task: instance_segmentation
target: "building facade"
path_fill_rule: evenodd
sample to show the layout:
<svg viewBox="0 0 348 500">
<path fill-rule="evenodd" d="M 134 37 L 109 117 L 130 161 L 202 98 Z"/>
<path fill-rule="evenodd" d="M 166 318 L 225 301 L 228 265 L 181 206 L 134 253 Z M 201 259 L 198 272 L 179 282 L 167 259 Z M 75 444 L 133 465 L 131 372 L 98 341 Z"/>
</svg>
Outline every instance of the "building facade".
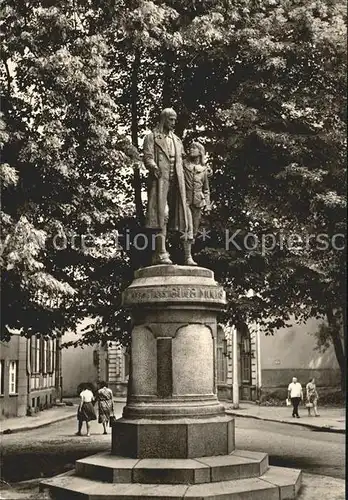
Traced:
<svg viewBox="0 0 348 500">
<path fill-rule="evenodd" d="M 0 407 L 0 419 L 31 414 L 51 406 L 60 398 L 61 367 L 60 362 L 60 339 L 47 339 L 42 336 L 38 337 L 34 336 L 28 339 L 14 332 L 9 342 L 1 342 L 0 365 L 1 382 Z"/>
<path fill-rule="evenodd" d="M 99 381 L 105 381 L 116 396 L 126 396 L 129 370 L 129 364 L 128 355 L 125 349 L 116 341 L 111 341 L 104 344 L 101 343 L 89 346 L 62 348 L 62 384 L 64 397 L 74 397 L 78 396 L 78 389 L 81 383 L 89 383 L 96 387 Z M 77 325 L 76 332 L 66 332 L 62 338 L 63 343 L 78 340 L 82 335 L 83 330 L 91 323 L 91 319 L 87 318 Z"/>
<path fill-rule="evenodd" d="M 95 350 L 95 354 L 98 371 L 98 381 L 106 381 L 109 387 L 113 392 L 114 396 L 120 396 L 125 397 L 127 394 L 127 390 L 129 375 L 129 356 L 127 350 L 117 342 L 113 341 L 106 344 L 98 346 Z"/>
<path fill-rule="evenodd" d="M 237 405 L 240 400 L 251 401 L 259 401 L 271 395 L 282 398 L 286 396 L 286 388 L 295 375 L 304 386 L 311 377 L 316 377 L 317 388 L 338 388 L 340 384 L 340 370 L 332 347 L 322 353 L 316 350 L 316 342 L 313 334 L 318 330 L 320 321 L 311 319 L 304 324 L 295 324 L 291 327 L 279 329 L 275 334 L 266 336 L 255 324 L 238 331 L 233 327 L 219 325 L 217 339 L 217 368 L 218 390 L 220 399 L 232 399 Z"/>
<path fill-rule="evenodd" d="M 216 364 L 218 394 L 220 399 L 232 400 L 236 405 L 241 401 L 261 401 L 269 396 L 285 399 L 287 386 L 295 375 L 304 386 L 311 377 L 315 377 L 319 388 L 332 388 L 340 386 L 340 372 L 333 348 L 329 349 L 323 354 L 315 350 L 316 343 L 313 334 L 318 328 L 320 321 L 310 320 L 304 324 L 295 324 L 291 327 L 280 329 L 273 335 L 266 336 L 256 325 L 239 329 L 222 325 L 218 325 L 216 348 L 217 359 Z M 114 340 L 103 345 L 64 349 L 62 353 L 63 373 L 63 395 L 67 397 L 76 396 L 79 383 L 89 382 L 95 385 L 100 381 L 105 380 L 116 396 L 126 396 L 129 373 L 129 357 L 126 349 Z M 76 338 L 76 333 L 64 335 L 64 342 Z"/>
<path fill-rule="evenodd" d="M 256 401 L 260 394 L 260 390 L 258 356 L 259 349 L 258 349 L 256 332 L 247 329 L 237 330 L 233 327 L 232 328 L 219 325 L 217 335 L 217 374 L 218 394 L 221 399 L 233 399 L 233 390 L 238 390 L 238 400 Z"/>
</svg>

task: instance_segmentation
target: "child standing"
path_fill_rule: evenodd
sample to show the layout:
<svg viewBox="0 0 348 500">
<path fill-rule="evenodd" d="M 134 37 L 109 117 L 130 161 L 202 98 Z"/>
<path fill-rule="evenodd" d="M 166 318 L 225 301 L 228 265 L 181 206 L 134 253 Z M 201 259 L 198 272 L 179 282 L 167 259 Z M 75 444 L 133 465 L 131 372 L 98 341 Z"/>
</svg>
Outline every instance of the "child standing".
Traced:
<svg viewBox="0 0 348 500">
<path fill-rule="evenodd" d="M 189 147 L 187 160 L 184 163 L 184 171 L 186 194 L 186 199 L 188 226 L 188 230 L 184 241 L 185 265 L 197 265 L 192 256 L 192 245 L 199 229 L 202 213 L 204 211 L 209 213 L 211 208 L 210 197 L 210 193 L 208 177 L 210 173 L 208 168 L 205 164 L 205 151 L 203 145 L 198 142 L 192 142 Z"/>
</svg>

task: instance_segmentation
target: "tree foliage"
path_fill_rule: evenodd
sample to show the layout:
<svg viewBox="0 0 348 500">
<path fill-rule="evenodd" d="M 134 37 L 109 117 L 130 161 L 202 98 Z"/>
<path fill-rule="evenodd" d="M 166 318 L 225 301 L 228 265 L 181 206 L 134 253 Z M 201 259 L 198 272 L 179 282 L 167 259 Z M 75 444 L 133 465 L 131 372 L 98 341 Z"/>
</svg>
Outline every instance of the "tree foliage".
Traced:
<svg viewBox="0 0 348 500">
<path fill-rule="evenodd" d="M 94 313 L 94 309 L 82 306 L 87 299 L 86 284 L 93 285 L 93 272 L 112 261 L 114 270 L 118 269 L 118 261 L 123 262 L 122 252 L 114 247 L 112 255 L 105 247 L 88 249 L 81 238 L 87 234 L 100 237 L 114 229 L 119 219 L 132 212 L 129 181 L 132 166 L 129 157 L 124 153 L 117 128 L 118 118 L 115 103 L 107 90 L 107 80 L 110 70 L 107 63 L 107 47 L 101 34 L 90 33 L 89 2 L 79 2 L 79 13 L 73 10 L 74 2 L 27 2 L 3 1 L 3 41 L 2 110 L 2 199 L 3 203 L 2 266 L 2 291 L 6 301 L 2 310 L 2 333 L 7 339 L 12 328 L 22 329 L 24 335 L 58 333 L 74 324 L 81 311 Z M 82 6 L 84 22 L 80 21 Z"/>
<path fill-rule="evenodd" d="M 230 304 L 224 320 L 234 322 L 257 321 L 269 333 L 287 324 L 291 316 L 300 321 L 312 316 L 325 317 L 337 332 L 344 316 L 345 265 L 344 260 L 346 191 L 345 148 L 345 113 L 346 9 L 343 0 L 165 0 L 123 0 L 43 2 L 6 2 L 4 23 L 9 35 L 4 42 L 4 158 L 5 242 L 22 226 L 39 241 L 58 227 L 80 234 L 87 229 L 101 235 L 116 229 L 137 231 L 143 222 L 142 192 L 146 191 L 137 150 L 146 129 L 152 126 L 161 107 L 171 105 L 179 112 L 177 132 L 187 140 L 194 137 L 204 141 L 214 173 L 211 182 L 214 209 L 209 220 L 204 222 L 210 238 L 197 244 L 199 264 L 211 267 L 227 291 Z M 75 291 L 71 299 L 60 301 L 50 315 L 59 325 L 62 304 L 71 323 L 86 314 L 99 318 L 82 341 L 121 336 L 125 330 L 126 314 L 120 310 L 120 291 L 132 277 L 132 271 L 143 261 L 123 247 L 111 259 L 104 246 L 100 252 L 71 249 L 57 252 L 29 245 L 32 258 L 43 263 L 43 270 L 63 295 Z M 20 283 L 28 274 L 23 255 L 13 268 L 5 271 L 14 274 L 18 282 L 13 289 L 28 292 L 30 287 Z M 338 334 L 331 338 L 343 371 L 344 347 Z M 120 130 L 131 137 L 134 148 L 119 139 Z M 244 243 L 253 241 L 249 233 L 259 242 L 252 248 Z M 236 246 L 229 238 L 237 229 Z M 32 280 L 39 269 L 29 271 Z M 26 271 L 19 273 L 19 261 Z M 140 167 L 132 171 L 132 161 Z"/>
</svg>

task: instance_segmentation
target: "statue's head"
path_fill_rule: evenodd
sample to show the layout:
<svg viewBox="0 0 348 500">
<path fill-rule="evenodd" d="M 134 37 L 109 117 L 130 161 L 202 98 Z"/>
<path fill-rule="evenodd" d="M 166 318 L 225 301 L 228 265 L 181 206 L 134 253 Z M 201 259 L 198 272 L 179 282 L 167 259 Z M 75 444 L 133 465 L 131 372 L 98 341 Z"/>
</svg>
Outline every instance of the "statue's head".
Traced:
<svg viewBox="0 0 348 500">
<path fill-rule="evenodd" d="M 161 132 L 165 130 L 170 131 L 174 130 L 176 122 L 177 116 L 176 112 L 171 108 L 166 108 L 160 113 L 159 127 L 158 127 Z"/>
<path fill-rule="evenodd" d="M 204 146 L 201 143 L 194 141 L 189 144 L 188 151 L 188 155 L 190 158 L 194 158 L 199 157 L 200 159 L 200 163 L 201 165 L 205 165 L 205 150 Z"/>
</svg>

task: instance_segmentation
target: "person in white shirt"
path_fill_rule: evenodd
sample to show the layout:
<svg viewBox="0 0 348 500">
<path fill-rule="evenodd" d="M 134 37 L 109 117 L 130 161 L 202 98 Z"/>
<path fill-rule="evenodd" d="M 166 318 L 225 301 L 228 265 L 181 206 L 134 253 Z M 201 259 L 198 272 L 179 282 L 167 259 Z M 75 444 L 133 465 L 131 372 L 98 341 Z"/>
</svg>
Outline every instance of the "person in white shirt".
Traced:
<svg viewBox="0 0 348 500">
<path fill-rule="evenodd" d="M 300 403 L 301 399 L 303 402 L 303 392 L 301 384 L 298 382 L 296 377 L 293 377 L 292 382 L 289 384 L 288 389 L 288 397 L 291 401 L 293 408 L 292 417 L 295 417 L 300 418 L 299 414 L 298 413 L 298 407 Z"/>
<path fill-rule="evenodd" d="M 90 420 L 96 420 L 96 415 L 93 403 L 95 399 L 93 393 L 90 389 L 88 384 L 81 384 L 82 391 L 80 394 L 80 404 L 78 408 L 77 416 L 78 424 L 78 430 L 76 435 L 81 436 L 83 422 L 86 422 L 87 432 L 87 436 L 90 436 Z"/>
</svg>

